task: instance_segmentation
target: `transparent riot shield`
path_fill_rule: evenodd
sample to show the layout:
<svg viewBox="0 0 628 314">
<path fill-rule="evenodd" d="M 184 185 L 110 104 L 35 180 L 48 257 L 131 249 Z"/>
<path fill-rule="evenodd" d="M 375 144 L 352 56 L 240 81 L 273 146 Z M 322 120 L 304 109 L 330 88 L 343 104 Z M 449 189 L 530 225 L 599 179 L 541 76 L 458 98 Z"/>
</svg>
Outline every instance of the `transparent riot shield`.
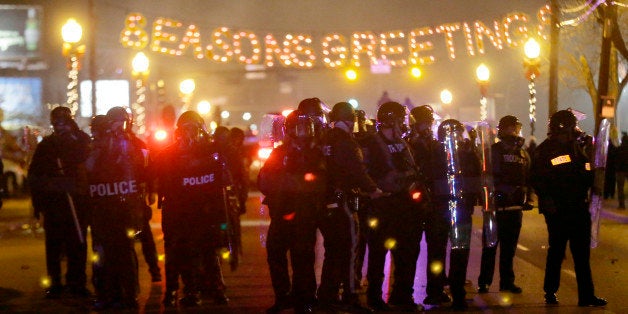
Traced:
<svg viewBox="0 0 628 314">
<path fill-rule="evenodd" d="M 440 126 L 444 131 L 444 148 L 446 155 L 446 171 L 447 183 L 449 195 L 448 208 L 450 216 L 450 240 L 452 249 L 464 249 L 469 248 L 469 242 L 463 229 L 464 227 L 460 221 L 463 210 L 463 185 L 462 170 L 458 152 L 459 148 L 462 144 L 463 139 L 457 136 L 456 131 L 456 124 L 445 121 Z"/>
<path fill-rule="evenodd" d="M 482 194 L 483 231 L 483 247 L 493 247 L 497 244 L 498 240 L 496 216 L 495 208 L 493 200 L 494 193 L 494 189 L 492 173 L 491 152 L 491 146 L 494 141 L 493 133 L 489 124 L 485 122 L 479 122 L 476 128 L 477 134 L 476 145 L 481 164 L 482 170 L 481 174 Z"/>
<path fill-rule="evenodd" d="M 280 143 L 284 139 L 283 125 L 285 121 L 285 117 L 280 114 L 265 114 L 260 122 L 259 131 L 260 147 L 274 147 L 274 143 Z"/>
<path fill-rule="evenodd" d="M 596 248 L 599 241 L 600 211 L 602 207 L 605 173 L 608 149 L 610 124 L 607 119 L 603 119 L 600 123 L 597 134 L 594 141 L 594 149 L 592 158 L 594 175 L 594 186 L 592 190 L 589 211 L 591 215 L 591 248 Z"/>
</svg>

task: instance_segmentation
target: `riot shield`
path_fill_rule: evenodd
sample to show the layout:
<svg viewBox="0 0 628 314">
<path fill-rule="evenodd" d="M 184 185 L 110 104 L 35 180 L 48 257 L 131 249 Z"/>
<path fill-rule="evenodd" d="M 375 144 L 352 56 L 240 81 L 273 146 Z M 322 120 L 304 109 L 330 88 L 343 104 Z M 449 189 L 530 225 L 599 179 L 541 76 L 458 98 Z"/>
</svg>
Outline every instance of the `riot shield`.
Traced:
<svg viewBox="0 0 628 314">
<path fill-rule="evenodd" d="M 603 119 L 600 124 L 597 134 L 594 141 L 594 149 L 592 158 L 594 175 L 594 185 L 592 190 L 589 211 L 591 215 L 591 248 L 596 248 L 599 240 L 600 215 L 600 211 L 602 207 L 605 173 L 608 149 L 610 124 L 607 119 Z"/>
<path fill-rule="evenodd" d="M 464 249 L 469 248 L 469 239 L 465 239 L 465 233 L 462 229 L 461 216 L 464 212 L 463 203 L 463 181 L 461 163 L 459 159 L 459 149 L 462 144 L 463 139 L 458 137 L 456 133 L 456 124 L 445 121 L 439 126 L 444 132 L 443 144 L 446 155 L 446 172 L 447 184 L 449 195 L 448 208 L 450 216 L 450 240 L 452 249 Z"/>
<path fill-rule="evenodd" d="M 479 122 L 476 128 L 477 134 L 476 145 L 481 164 L 482 170 L 481 174 L 482 194 L 483 232 L 483 247 L 493 247 L 497 244 L 498 240 L 496 216 L 495 208 L 493 200 L 494 192 L 494 188 L 492 174 L 491 151 L 491 147 L 494 141 L 492 131 L 489 124 L 485 122 Z"/>
</svg>

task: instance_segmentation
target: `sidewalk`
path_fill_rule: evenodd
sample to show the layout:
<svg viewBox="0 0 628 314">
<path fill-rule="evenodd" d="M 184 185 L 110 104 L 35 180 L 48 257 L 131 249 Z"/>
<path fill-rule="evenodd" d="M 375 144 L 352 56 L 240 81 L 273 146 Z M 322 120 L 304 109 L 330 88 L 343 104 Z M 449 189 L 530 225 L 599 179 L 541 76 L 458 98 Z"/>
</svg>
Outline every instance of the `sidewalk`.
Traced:
<svg viewBox="0 0 628 314">
<path fill-rule="evenodd" d="M 603 201 L 603 207 L 600 216 L 603 218 L 614 220 L 621 223 L 628 223 L 628 210 L 624 209 L 618 209 L 618 203 L 617 199 L 608 199 Z"/>
</svg>

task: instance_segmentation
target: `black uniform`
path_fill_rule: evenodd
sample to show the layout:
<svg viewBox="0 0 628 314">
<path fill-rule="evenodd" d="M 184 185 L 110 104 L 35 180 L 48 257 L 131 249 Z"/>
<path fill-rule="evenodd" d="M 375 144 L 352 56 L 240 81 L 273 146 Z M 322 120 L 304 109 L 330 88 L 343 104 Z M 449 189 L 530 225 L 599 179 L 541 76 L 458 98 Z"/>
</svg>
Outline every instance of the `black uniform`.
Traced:
<svg viewBox="0 0 628 314">
<path fill-rule="evenodd" d="M 567 242 L 569 242 L 573 258 L 578 286 L 578 297 L 581 302 L 595 298 L 590 265 L 591 217 L 588 208 L 588 191 L 593 183 L 593 174 L 589 160 L 582 147 L 574 140 L 563 142 L 552 138 L 548 138 L 536 148 L 532 162 L 531 178 L 533 186 L 539 198 L 539 210 L 544 214 L 549 236 L 549 246 L 545 270 L 544 289 L 546 293 L 552 295 L 558 291 L 560 281 L 561 265 L 564 258 Z"/>
<path fill-rule="evenodd" d="M 89 191 L 93 207 L 92 230 L 94 250 L 98 257 L 96 268 L 99 269 L 96 287 L 98 298 L 96 308 L 123 307 L 136 307 L 139 289 L 137 257 L 134 245 L 135 235 L 142 230 L 146 177 L 146 157 L 147 151 L 143 149 L 143 142 L 125 131 L 109 132 L 104 138 L 102 145 L 95 146 L 87 163 L 90 184 Z"/>
<path fill-rule="evenodd" d="M 513 290 L 515 277 L 513 266 L 513 261 L 522 224 L 522 209 L 526 203 L 529 167 L 530 167 L 530 158 L 523 147 L 524 139 L 516 135 L 501 136 L 501 141 L 491 146 L 492 173 L 494 182 L 494 200 L 497 212 L 496 212 L 498 240 L 500 251 L 499 267 L 500 279 L 500 290 Z M 492 282 L 495 265 L 497 246 L 483 248 L 481 260 L 481 269 L 478 281 L 480 288 L 489 286 Z"/>
<path fill-rule="evenodd" d="M 271 219 L 267 239 L 267 259 L 276 300 L 272 311 L 290 306 L 293 300 L 298 312 L 310 310 L 315 301 L 316 281 L 314 268 L 317 219 L 322 207 L 325 193 L 326 173 L 324 158 L 319 148 L 310 146 L 300 149 L 290 143 L 288 138 L 288 142 L 274 149 L 262 168 L 258 177 L 258 187 L 265 196 L 264 203 L 268 206 Z M 289 250 L 292 269 L 292 282 L 291 284 L 287 256 Z"/>
<path fill-rule="evenodd" d="M 351 134 L 339 128 L 332 128 L 326 132 L 323 142 L 325 144 L 323 148 L 326 156 L 328 175 L 327 197 L 326 208 L 320 213 L 319 228 L 324 239 L 325 255 L 321 277 L 321 282 L 317 294 L 319 303 L 326 304 L 340 301 L 338 297 L 341 287 L 343 291 L 342 302 L 351 304 L 356 302 L 354 282 L 354 253 L 356 232 L 354 227 L 353 214 L 353 209 L 349 208 L 347 201 L 358 194 L 360 190 L 369 194 L 377 189 L 375 182 L 369 177 L 366 171 L 360 146 L 353 138 Z"/>
<path fill-rule="evenodd" d="M 446 280 L 445 269 L 446 252 L 449 228 L 448 211 L 436 207 L 434 195 L 434 176 L 439 174 L 433 171 L 437 165 L 436 159 L 442 158 L 441 150 L 443 150 L 442 145 L 435 139 L 431 136 L 422 136 L 416 135 L 411 137 L 409 142 L 412 149 L 415 161 L 424 174 L 429 192 L 426 196 L 426 201 L 421 204 L 420 222 L 420 236 L 425 231 L 425 239 L 427 247 L 427 260 L 426 275 L 427 279 L 425 304 L 438 304 L 449 301 L 449 297 L 445 294 L 444 289 Z"/>
<path fill-rule="evenodd" d="M 87 134 L 76 129 L 68 133 L 62 135 L 55 133 L 44 138 L 37 146 L 28 172 L 35 217 L 44 216 L 44 222 L 47 272 L 51 282 L 50 292 L 49 296 L 60 295 L 62 284 L 62 271 L 61 262 L 64 256 L 67 258 L 67 271 L 65 276 L 67 287 L 77 292 L 84 291 L 86 282 L 86 232 L 89 215 L 89 206 L 87 180 L 84 162 L 88 159 L 90 138 Z M 72 201 L 81 234 L 83 238 L 81 242 L 71 208 L 70 199 Z"/>
<path fill-rule="evenodd" d="M 216 293 L 225 291 L 224 283 L 216 251 L 223 246 L 223 230 L 226 225 L 226 214 L 224 205 L 223 190 L 231 182 L 224 175 L 222 166 L 212 155 L 209 142 L 202 142 L 192 146 L 184 146 L 176 142 L 160 152 L 155 162 L 155 174 L 157 179 L 159 199 L 162 210 L 162 222 L 166 259 L 166 299 L 175 296 L 179 288 L 178 280 L 180 275 L 184 285 L 183 291 L 186 296 L 180 301 L 186 305 L 194 305 L 200 302 L 200 293 L 203 288 L 203 270 L 212 278 L 209 289 Z M 214 263 L 204 263 L 204 258 L 211 259 Z"/>
<path fill-rule="evenodd" d="M 399 306 L 416 307 L 412 295 L 418 255 L 420 235 L 419 228 L 419 211 L 411 197 L 412 189 L 416 186 L 419 176 L 414 160 L 407 143 L 402 138 L 397 138 L 391 141 L 384 136 L 381 130 L 372 135 L 366 144 L 367 166 L 369 175 L 373 178 L 381 190 L 391 194 L 372 200 L 372 211 L 369 215 L 369 220 L 378 222 L 369 230 L 368 241 L 368 263 L 367 278 L 369 283 L 367 291 L 367 300 L 370 307 L 376 309 L 386 308 L 382 303 L 382 287 L 384 276 L 384 265 L 386 253 L 390 249 L 394 263 L 394 282 L 388 304 Z M 388 240 L 394 238 L 394 243 Z"/>
</svg>

